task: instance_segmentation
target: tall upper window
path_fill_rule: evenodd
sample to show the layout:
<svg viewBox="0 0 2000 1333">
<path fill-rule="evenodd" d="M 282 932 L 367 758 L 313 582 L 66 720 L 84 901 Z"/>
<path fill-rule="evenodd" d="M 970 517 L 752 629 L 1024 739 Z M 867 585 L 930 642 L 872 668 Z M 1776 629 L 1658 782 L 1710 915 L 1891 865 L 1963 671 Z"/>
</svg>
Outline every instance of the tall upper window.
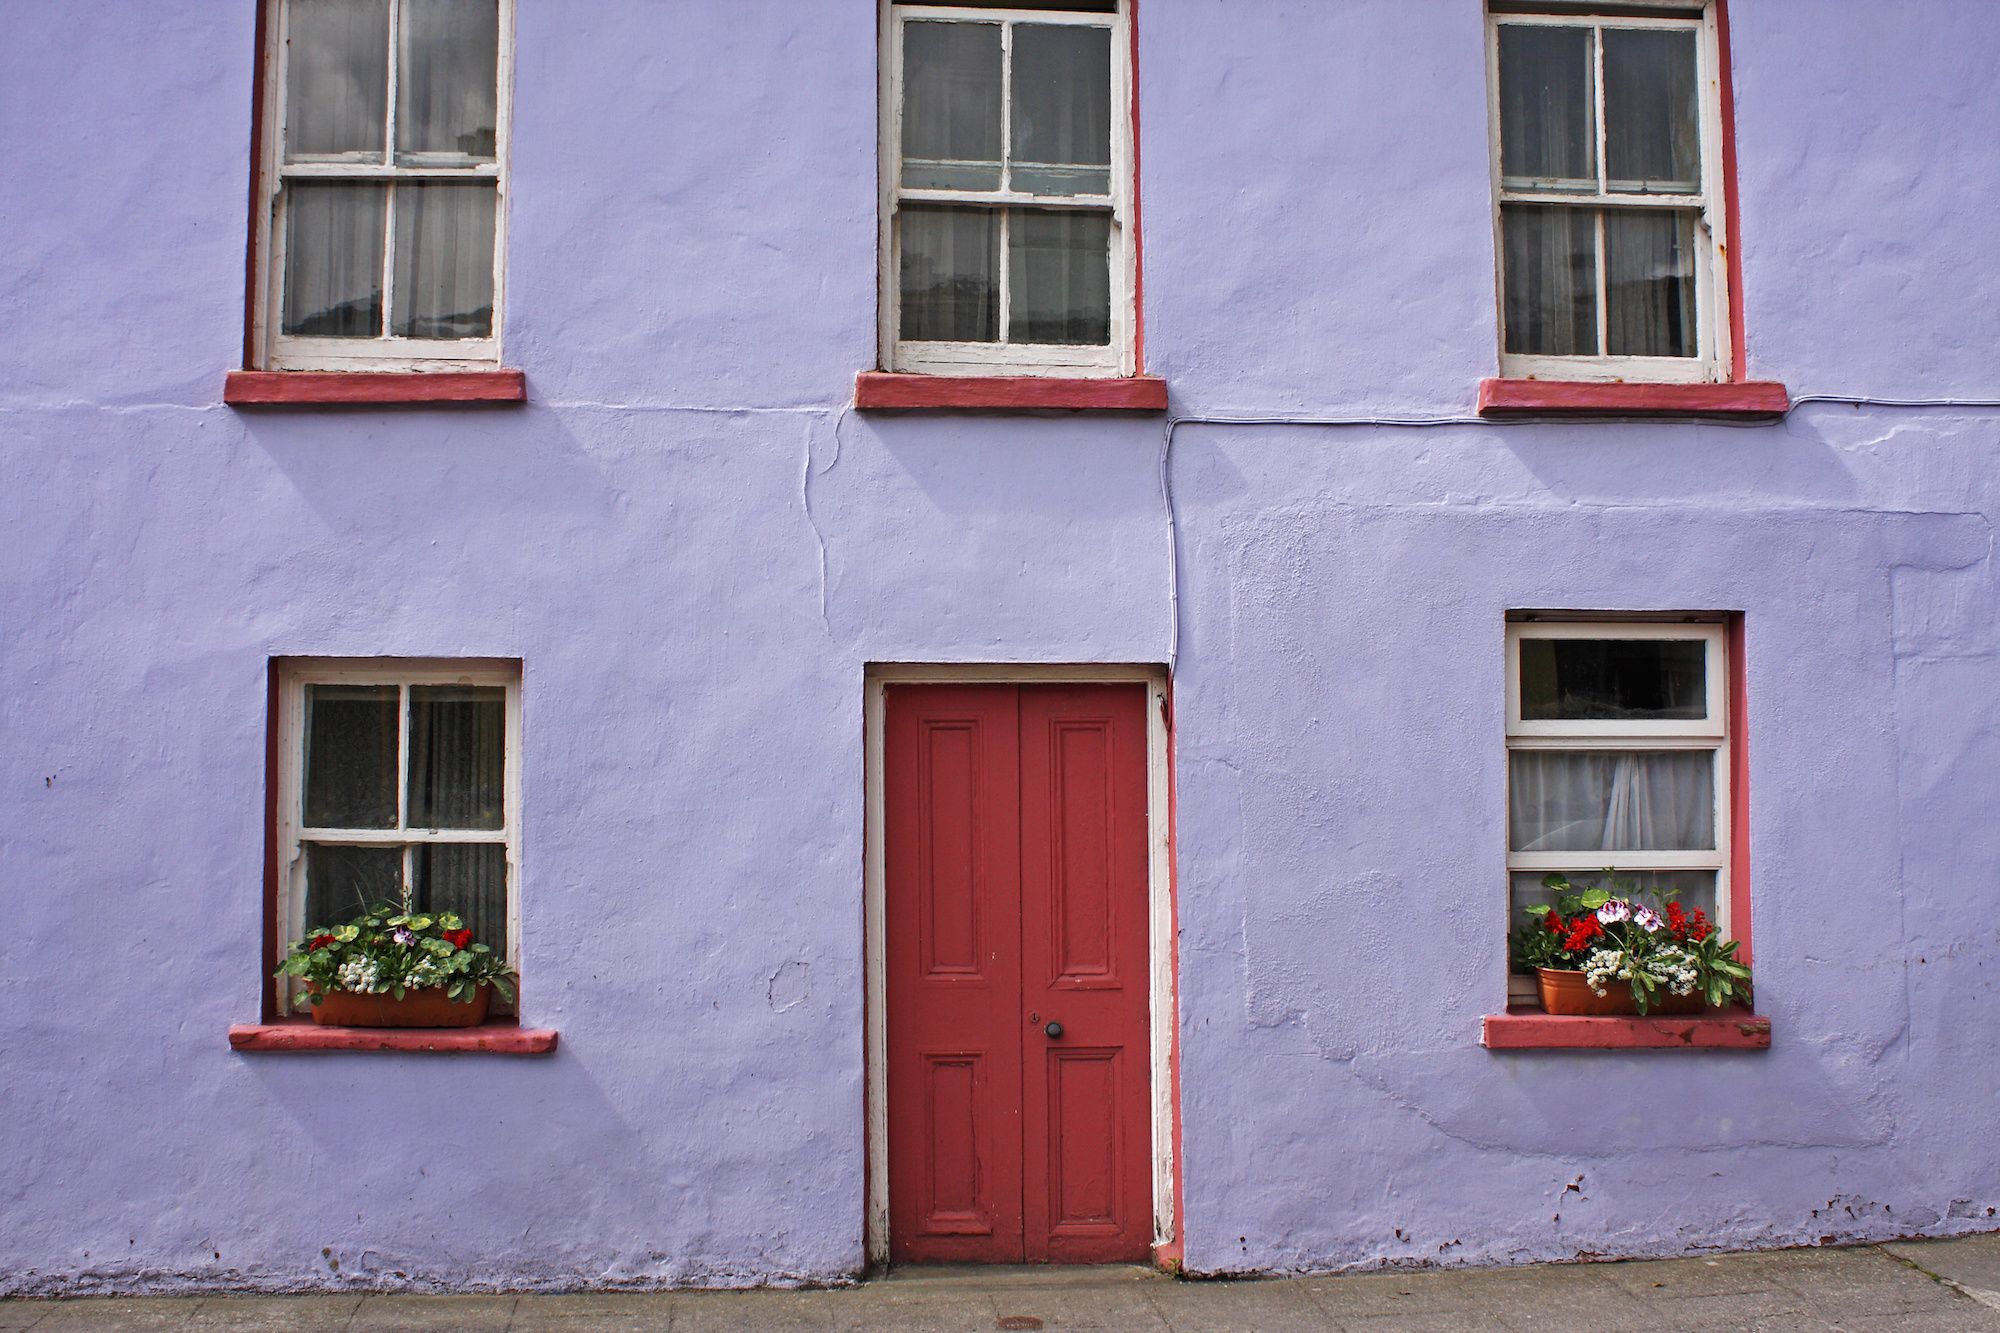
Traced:
<svg viewBox="0 0 2000 1333">
<path fill-rule="evenodd" d="M 1127 20 L 1119 0 L 1065 4 L 888 4 L 886 13 L 884 189 L 883 360 L 890 369 L 957 374 L 1117 375 L 1133 372 L 1131 132 Z"/>
<path fill-rule="evenodd" d="M 519 825 L 519 668 L 512 663 L 302 659 L 286 662 L 279 678 L 278 757 L 278 946 L 300 938 L 307 927 L 340 924 L 377 904 L 398 902 L 406 887 L 417 911 L 457 913 L 480 942 L 518 968 L 516 893 Z M 280 990 L 281 1011 L 291 997 Z"/>
<path fill-rule="evenodd" d="M 507 0 L 269 0 L 270 51 L 265 83 L 262 235 L 259 250 L 264 267 L 258 320 L 265 362 L 276 369 L 325 369 L 489 365 L 497 361 L 505 179 Z"/>
<path fill-rule="evenodd" d="M 1675 894 L 1686 909 L 1702 908 L 1728 935 L 1729 733 L 1726 627 L 1720 623 L 1575 623 L 1534 621 L 1507 625 L 1507 731 L 1509 794 L 1510 927 L 1530 904 L 1548 901 L 1541 879 L 1557 871 L 1577 885 L 1602 886 L 1607 879 Z"/>
<path fill-rule="evenodd" d="M 1492 0 L 1490 26 L 1503 374 L 1516 377 L 1698 381 L 1725 378 L 1730 363 L 1727 268 L 1718 238 L 1724 227 L 1721 118 L 1715 15 L 1701 3 L 1618 4 L 1596 12 L 1533 13 L 1534 6 Z"/>
</svg>

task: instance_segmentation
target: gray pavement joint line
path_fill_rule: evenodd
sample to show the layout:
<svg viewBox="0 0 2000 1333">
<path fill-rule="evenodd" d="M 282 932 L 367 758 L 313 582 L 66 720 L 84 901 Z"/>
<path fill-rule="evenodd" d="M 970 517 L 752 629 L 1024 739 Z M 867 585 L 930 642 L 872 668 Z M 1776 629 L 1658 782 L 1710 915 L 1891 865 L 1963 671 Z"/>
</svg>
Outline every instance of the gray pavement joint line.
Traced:
<svg viewBox="0 0 2000 1333">
<path fill-rule="evenodd" d="M 1989 1308 L 2000 1310 L 2000 1293 L 1978 1288 L 1971 1288 L 1931 1270 L 1907 1256 L 1888 1249 L 1884 1243 L 1869 1247 L 1920 1273 L 1963 1297 Z"/>
</svg>

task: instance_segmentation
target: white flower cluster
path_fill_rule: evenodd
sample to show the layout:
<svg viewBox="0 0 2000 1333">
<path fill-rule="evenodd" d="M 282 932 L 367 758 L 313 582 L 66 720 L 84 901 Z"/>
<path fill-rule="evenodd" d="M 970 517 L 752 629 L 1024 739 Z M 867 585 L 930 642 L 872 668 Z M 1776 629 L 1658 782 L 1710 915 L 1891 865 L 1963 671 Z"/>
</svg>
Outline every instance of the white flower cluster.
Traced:
<svg viewBox="0 0 2000 1333">
<path fill-rule="evenodd" d="M 432 959 L 427 957 L 418 960 L 402 979 L 402 985 L 407 989 L 414 989 L 434 987 L 443 984 L 444 976 Z"/>
<path fill-rule="evenodd" d="M 1694 993 L 1698 980 L 1694 959 L 1684 951 L 1674 948 L 1665 948 L 1640 963 L 1646 975 L 1656 983 L 1666 985 L 1677 995 L 1684 996 Z M 1600 997 L 1607 996 L 1609 983 L 1614 979 L 1630 984 L 1634 976 L 1635 962 L 1625 950 L 1600 948 L 1592 951 L 1584 965 L 1586 981 L 1593 993 Z"/>
<path fill-rule="evenodd" d="M 381 977 L 379 968 L 373 960 L 363 959 L 352 959 L 339 967 L 336 978 L 343 990 L 355 993 L 379 993 L 389 990 L 388 982 Z"/>
</svg>

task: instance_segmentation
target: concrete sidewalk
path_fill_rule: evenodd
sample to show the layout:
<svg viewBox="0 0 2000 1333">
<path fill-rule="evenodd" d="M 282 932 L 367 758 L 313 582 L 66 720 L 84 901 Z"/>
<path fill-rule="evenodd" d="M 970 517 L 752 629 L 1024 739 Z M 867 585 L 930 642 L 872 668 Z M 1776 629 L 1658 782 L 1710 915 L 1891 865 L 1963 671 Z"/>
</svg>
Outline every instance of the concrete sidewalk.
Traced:
<svg viewBox="0 0 2000 1333">
<path fill-rule="evenodd" d="M 2000 1333 L 2000 1236 L 1641 1262 L 1553 1265 L 1508 1270 L 1407 1272 L 1228 1282 L 1183 1282 L 1143 1269 L 917 1269 L 839 1290 L 492 1296 L 322 1295 L 0 1300 L 0 1331 L 260 1329 L 385 1331 L 401 1329 L 586 1333 L 615 1330 L 936 1330 L 940 1333 L 1080 1329 L 1222 1333 L 1231 1330 L 1506 1330 L 1605 1333 L 1628 1330 L 1893 1330 L 1903 1333 Z"/>
</svg>

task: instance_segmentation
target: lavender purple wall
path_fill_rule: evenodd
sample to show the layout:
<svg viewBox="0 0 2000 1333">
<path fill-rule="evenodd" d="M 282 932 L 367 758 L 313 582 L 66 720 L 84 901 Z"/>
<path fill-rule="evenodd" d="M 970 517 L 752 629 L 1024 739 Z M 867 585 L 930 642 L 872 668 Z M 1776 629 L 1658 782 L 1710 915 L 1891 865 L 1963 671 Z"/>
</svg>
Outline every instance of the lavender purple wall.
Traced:
<svg viewBox="0 0 2000 1333">
<path fill-rule="evenodd" d="M 218 397 L 240 355 L 253 3 L 60 5 L 0 2 L 0 737 L 0 1163 L 0 1287 L 727 1284 L 843 1277 L 862 1265 L 861 710 L 864 663 L 901 660 L 1164 661 L 1172 624 L 1158 419 L 854 415 L 843 408 L 875 348 L 875 26 L 871 2 L 520 3 L 506 345 L 533 398 L 523 410 L 232 411 Z M 2000 412 L 1815 405 L 1777 426 L 1179 427 L 1170 470 L 1181 540 L 1177 755 L 1187 1264 L 1228 1271 L 1661 1253 L 1996 1226 L 2000 811 Z M 1477 0 L 1144 0 L 1141 21 L 1147 349 L 1182 415 L 1462 415 L 1495 362 L 1482 24 Z M 1766 1054 L 1488 1054 L 1478 1018 L 1503 1004 L 1501 617 L 1521 606 L 1742 609 L 1747 621 L 1758 997 L 1777 1034 Z M 267 659 L 273 655 L 509 655 L 525 662 L 523 926 L 528 1021 L 562 1030 L 553 1059 L 236 1055 L 223 1030 L 257 1015 Z M 1737 0 L 1734 22 L 1750 371 L 1803 393 L 2000 399 L 2000 151 L 1992 99 L 2000 10 L 1986 0 Z"/>
</svg>

